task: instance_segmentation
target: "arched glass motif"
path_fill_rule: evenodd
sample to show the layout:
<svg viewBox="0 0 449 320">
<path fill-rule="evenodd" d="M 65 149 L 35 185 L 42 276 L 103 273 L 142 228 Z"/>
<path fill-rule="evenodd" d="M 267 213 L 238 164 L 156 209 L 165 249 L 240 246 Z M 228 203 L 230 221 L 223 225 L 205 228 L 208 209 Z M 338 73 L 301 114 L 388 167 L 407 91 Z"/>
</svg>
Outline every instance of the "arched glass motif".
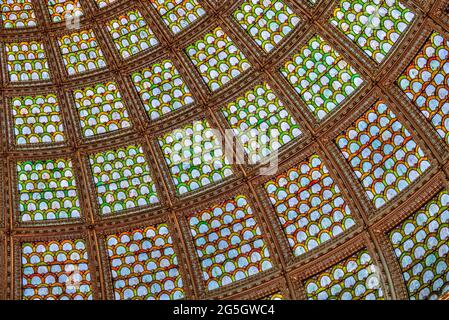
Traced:
<svg viewBox="0 0 449 320">
<path fill-rule="evenodd" d="M 288 61 L 284 63 L 280 70 L 283 75 L 299 94 L 301 98 L 319 122 L 322 120 L 341 105 L 345 100 L 349 96 L 359 88 L 363 82 L 363 80 L 353 67 L 346 62 L 340 54 L 336 51 L 322 38 L 318 35 L 314 35 L 305 46 Z"/>
<path fill-rule="evenodd" d="M 112 82 L 99 83 L 73 91 L 73 96 L 76 108 L 78 112 L 79 122 L 83 136 L 87 138 L 101 135 L 106 133 L 110 133 L 121 129 L 125 129 L 131 127 L 131 122 L 129 118 L 128 112 L 116 83 Z"/>
<path fill-rule="evenodd" d="M 251 163 L 256 163 L 260 162 L 262 158 L 270 154 L 301 135 L 301 131 L 297 123 L 287 110 L 268 84 L 264 83 L 255 87 L 221 109 L 221 111 L 227 120 L 233 131 L 248 155 Z"/>
<path fill-rule="evenodd" d="M 7 0 L 0 2 L 1 14 L 2 23 L 4 28 L 16 28 L 35 27 L 37 24 L 37 20 L 35 14 L 34 8 L 31 0 Z"/>
<path fill-rule="evenodd" d="M 15 143 L 18 145 L 34 145 L 44 143 L 61 143 L 65 141 L 64 132 L 64 126 L 62 121 L 59 103 L 57 96 L 52 93 L 47 94 L 31 96 L 14 97 L 10 99 L 14 128 Z"/>
<path fill-rule="evenodd" d="M 437 32 L 433 32 L 431 36 L 419 53 L 399 78 L 398 83 L 399 87 L 404 91 L 410 100 L 414 102 L 421 112 L 435 128 L 442 139 L 449 144 L 449 105 L 448 101 L 449 69 L 448 55 L 449 49 L 449 39 Z"/>
<path fill-rule="evenodd" d="M 92 300 L 91 277 L 88 264 L 88 255 L 85 241 L 81 239 L 67 239 L 63 240 L 25 242 L 21 243 L 22 263 L 21 267 L 22 273 L 22 299 L 29 300 Z"/>
<path fill-rule="evenodd" d="M 118 50 L 123 58 L 128 58 L 138 53 L 158 44 L 158 41 L 138 10 L 132 10 L 108 22 L 107 28 L 113 39 Z"/>
<path fill-rule="evenodd" d="M 149 165 L 143 152 L 143 148 L 139 145 L 131 145 L 89 155 L 89 161 L 93 178 L 94 185 L 97 192 L 97 200 L 101 214 L 119 213 L 124 210 L 149 206 L 159 203 L 155 185 L 151 177 Z"/>
<path fill-rule="evenodd" d="M 142 102 L 147 113 L 151 120 L 155 120 L 166 114 L 185 106 L 192 104 L 194 101 L 191 93 L 189 89 L 171 60 L 163 60 L 148 67 L 142 70 L 132 73 L 131 77 L 135 87 L 140 96 Z"/>
<path fill-rule="evenodd" d="M 94 0 L 99 9 L 109 6 L 111 4 L 116 3 L 117 0 Z"/>
<path fill-rule="evenodd" d="M 281 0 L 245 0 L 238 9 L 233 12 L 233 17 L 246 32 L 254 39 L 257 44 L 267 52 L 272 51 L 296 26 L 300 22 L 300 18 Z"/>
<path fill-rule="evenodd" d="M 276 212 L 281 225 L 295 256 L 301 255 L 338 236 L 355 224 L 349 207 L 343 198 L 339 188 L 330 175 L 326 166 L 318 155 L 314 154 L 294 167 L 265 183 L 264 187 Z"/>
<path fill-rule="evenodd" d="M 333 17 L 330 19 L 330 23 L 343 33 L 349 39 L 362 49 L 365 54 L 379 64 L 384 60 L 415 18 L 415 14 L 398 0 L 340 0 L 340 4 L 335 8 Z"/>
<path fill-rule="evenodd" d="M 181 277 L 176 254 L 174 250 L 172 239 L 169 232 L 167 224 L 161 222 L 161 224 L 110 235 L 106 239 L 111 271 L 113 282 L 114 296 L 116 300 L 134 299 L 157 300 L 169 300 L 180 299 L 184 297 L 183 282 Z"/>
<path fill-rule="evenodd" d="M 220 182 L 233 174 L 229 161 L 225 157 L 221 147 L 214 132 L 209 125 L 206 119 L 202 119 L 167 133 L 158 138 L 167 166 L 168 165 L 174 186 L 178 195 L 181 195 L 212 184 Z"/>
<path fill-rule="evenodd" d="M 98 44 L 93 30 L 84 30 L 63 36 L 58 39 L 58 41 L 64 64 L 69 75 L 73 75 L 105 67 L 106 63 L 101 49 Z"/>
<path fill-rule="evenodd" d="M 75 19 L 75 18 L 83 16 L 83 11 L 79 0 L 47 0 L 47 7 L 52 21 L 56 23 L 67 20 Z"/>
<path fill-rule="evenodd" d="M 381 283 L 379 268 L 374 264 L 370 255 L 366 249 L 364 249 L 341 261 L 333 266 L 306 280 L 304 286 L 305 286 L 307 299 L 312 300 L 383 300 L 384 296 Z"/>
<path fill-rule="evenodd" d="M 400 265 L 409 295 L 409 299 L 437 299 L 442 295 L 449 292 L 449 198 L 448 191 L 443 190 L 425 205 L 395 227 L 389 234 L 390 240 Z"/>
<path fill-rule="evenodd" d="M 174 34 L 176 34 L 189 27 L 193 23 L 198 20 L 201 16 L 205 15 L 205 11 L 201 5 L 199 4 L 197 0 L 149 0 L 157 10 L 164 22 L 170 29 Z"/>
<path fill-rule="evenodd" d="M 5 43 L 7 59 L 9 79 L 12 82 L 48 80 L 50 79 L 50 75 L 47 58 L 43 44 L 36 41 L 32 41 L 28 42 Z"/>
<path fill-rule="evenodd" d="M 81 212 L 73 166 L 70 159 L 62 159 L 22 161 L 17 163 L 16 167 L 18 188 L 19 207 L 20 219 L 23 222 L 48 221 L 56 221 L 62 219 L 69 219 L 80 218 Z"/>
<path fill-rule="evenodd" d="M 273 268 L 269 252 L 251 208 L 245 196 L 239 195 L 233 198 L 203 210 L 194 213 L 188 217 L 191 232 L 202 271 L 203 279 L 208 290 L 213 290 Z"/>
<path fill-rule="evenodd" d="M 236 47 L 234 43 L 220 27 L 216 27 L 215 29 L 205 35 L 203 38 L 188 46 L 185 51 L 192 62 L 196 67 L 205 82 L 212 92 L 219 89 L 224 85 L 240 75 L 250 68 L 250 64 L 242 52 Z"/>
<path fill-rule="evenodd" d="M 366 113 L 336 138 L 336 143 L 363 186 L 367 195 L 377 209 L 390 201 L 417 179 L 431 166 L 427 157 L 412 136 L 383 101 L 377 101 Z"/>
</svg>

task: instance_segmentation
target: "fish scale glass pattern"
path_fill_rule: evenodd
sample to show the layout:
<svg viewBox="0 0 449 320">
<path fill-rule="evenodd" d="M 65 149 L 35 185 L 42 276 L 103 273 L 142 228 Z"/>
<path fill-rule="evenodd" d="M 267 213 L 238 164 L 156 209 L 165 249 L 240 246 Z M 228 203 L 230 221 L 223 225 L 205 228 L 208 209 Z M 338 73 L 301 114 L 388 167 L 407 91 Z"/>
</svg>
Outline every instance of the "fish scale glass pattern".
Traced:
<svg viewBox="0 0 449 320">
<path fill-rule="evenodd" d="M 212 184 L 219 183 L 226 178 L 233 174 L 229 161 L 225 157 L 222 149 L 213 131 L 206 120 L 204 119 L 195 121 L 165 134 L 159 138 L 159 144 L 162 150 L 167 165 L 168 165 L 172 179 L 178 195 L 184 194 Z"/>
<path fill-rule="evenodd" d="M 239 8 L 233 12 L 233 17 L 239 24 L 255 41 L 255 42 L 267 52 L 272 51 L 296 26 L 300 21 L 299 17 L 282 1 L 276 0 L 245 0 Z"/>
<path fill-rule="evenodd" d="M 340 0 L 339 5 L 335 8 L 334 13 L 329 22 L 344 34 L 344 35 L 362 49 L 365 54 L 376 62 L 381 63 L 387 56 L 406 31 L 414 19 L 415 14 L 398 0 Z"/>
<path fill-rule="evenodd" d="M 174 34 L 176 34 L 189 27 L 193 23 L 201 18 L 205 14 L 205 10 L 203 8 L 197 0 L 150 0 L 150 1 L 156 9 L 166 25 L 167 25 Z"/>
<path fill-rule="evenodd" d="M 49 221 L 56 221 L 62 219 L 69 219 L 80 218 L 80 206 L 73 166 L 71 160 L 65 159 L 53 159 L 51 160 L 38 160 L 17 162 L 16 168 L 18 185 L 19 207 L 20 219 L 22 222 Z"/>
<path fill-rule="evenodd" d="M 51 93 L 43 95 L 16 97 L 11 98 L 10 103 L 13 118 L 15 143 L 20 146 L 56 143 L 60 143 L 64 142 L 64 129 L 57 95 Z"/>
<path fill-rule="evenodd" d="M 6 0 L 0 1 L 1 17 L 3 27 L 8 29 L 12 28 L 16 28 L 35 27 L 37 24 L 37 20 L 35 14 L 33 5 L 30 0 Z"/>
<path fill-rule="evenodd" d="M 100 83 L 73 91 L 73 96 L 79 119 L 79 124 L 81 128 L 82 134 L 85 138 L 93 137 L 123 129 L 129 128 L 131 124 L 127 110 L 119 90 L 116 83 L 112 82 Z"/>
<path fill-rule="evenodd" d="M 134 72 L 131 76 L 132 80 L 147 113 L 151 120 L 156 120 L 166 114 L 193 103 L 194 101 L 191 92 L 171 60 L 164 60 L 148 67 L 142 70 Z"/>
<path fill-rule="evenodd" d="M 96 153 L 89 156 L 89 161 L 93 178 L 94 185 L 97 192 L 97 200 L 101 214 L 119 213 L 124 210 L 145 207 L 159 203 L 155 185 L 151 177 L 149 165 L 143 152 L 143 148 L 139 145 L 128 146 Z"/>
<path fill-rule="evenodd" d="M 421 112 L 431 123 L 435 128 L 442 139 L 449 145 L 449 105 L 448 101 L 449 89 L 449 63 L 448 59 L 449 53 L 449 39 L 438 32 L 433 32 L 431 36 L 422 49 L 412 62 L 398 79 L 398 85 L 411 101 L 414 102 Z"/>
<path fill-rule="evenodd" d="M 106 63 L 101 49 L 99 46 L 93 30 L 84 30 L 63 36 L 58 39 L 58 42 L 65 66 L 68 74 L 73 75 L 89 71 L 106 67 Z"/>
<path fill-rule="evenodd" d="M 204 281 L 208 290 L 213 290 L 273 268 L 269 252 L 246 196 L 238 195 L 233 198 L 206 209 L 197 212 L 187 217 L 196 250 L 201 266 Z"/>
<path fill-rule="evenodd" d="M 314 249 L 341 234 L 355 224 L 349 207 L 343 198 L 339 188 L 330 175 L 326 166 L 318 155 L 314 154 L 294 167 L 265 183 L 264 187 L 275 210 L 283 230 L 287 237 L 290 246 L 295 256 L 299 256 Z"/>
<path fill-rule="evenodd" d="M 27 300 L 92 300 L 91 277 L 88 264 L 88 254 L 86 248 L 86 242 L 81 239 L 66 239 L 64 240 L 25 242 L 21 243 L 22 293 L 22 299 Z"/>
<path fill-rule="evenodd" d="M 383 300 L 384 296 L 382 288 L 380 275 L 378 267 L 374 264 L 371 257 L 366 249 L 356 253 L 350 257 L 342 261 L 322 272 L 310 278 L 305 281 L 306 295 L 308 300 Z"/>
<path fill-rule="evenodd" d="M 138 10 L 132 10 L 112 20 L 107 24 L 107 28 L 113 39 L 118 50 L 123 58 L 128 58 L 140 52 L 157 45 L 158 41 Z"/>
<path fill-rule="evenodd" d="M 300 51 L 293 56 L 291 60 L 284 63 L 280 70 L 282 74 L 294 88 L 301 98 L 319 122 L 322 120 L 331 112 L 339 107 L 345 100 L 349 96 L 356 91 L 362 85 L 363 80 L 353 67 L 346 62 L 341 55 L 337 52 L 322 38 L 318 35 L 314 35 Z"/>
<path fill-rule="evenodd" d="M 11 82 L 49 80 L 50 76 L 49 68 L 46 53 L 44 49 L 44 45 L 41 43 L 36 41 L 24 42 L 26 41 L 18 43 L 6 43 L 5 46 L 7 59 L 9 79 Z"/>
<path fill-rule="evenodd" d="M 177 256 L 174 250 L 173 243 L 167 224 L 162 223 L 155 225 L 123 232 L 118 234 L 109 235 L 106 240 L 113 282 L 114 294 L 116 300 L 125 300 L 129 299 L 138 300 L 172 300 L 184 298 L 183 284 L 178 265 Z"/>
<path fill-rule="evenodd" d="M 218 27 L 206 34 L 203 38 L 188 46 L 185 50 L 188 56 L 196 68 L 211 91 L 216 91 L 226 84 L 239 76 L 250 68 L 250 63 L 241 51 L 236 47 L 234 43 L 220 27 Z"/>
<path fill-rule="evenodd" d="M 250 158 L 251 163 L 255 163 L 260 162 L 262 158 L 270 154 L 301 135 L 301 131 L 298 125 L 268 84 L 264 83 L 255 87 L 226 106 L 221 110 L 228 122 L 237 138 L 240 142 Z"/>
<path fill-rule="evenodd" d="M 51 17 L 51 20 L 56 23 L 61 22 L 67 20 L 73 20 L 82 16 L 83 16 L 83 11 L 79 0 L 48 0 L 47 5 L 48 11 Z"/>
<path fill-rule="evenodd" d="M 338 135 L 336 142 L 341 151 L 365 189 L 367 195 L 376 208 L 380 208 L 395 197 L 423 174 L 430 166 L 429 160 L 410 134 L 384 102 L 379 101 L 347 129 Z"/>
<path fill-rule="evenodd" d="M 449 203 L 449 195 L 447 191 L 442 191 L 425 205 L 402 222 L 389 233 L 389 237 L 394 250 L 395 255 L 397 256 L 410 299 L 437 299 L 442 295 L 449 292 L 449 213 L 448 205 Z"/>
<path fill-rule="evenodd" d="M 116 3 L 117 0 L 94 0 L 97 6 L 101 9 L 106 7 L 114 3 Z"/>
</svg>

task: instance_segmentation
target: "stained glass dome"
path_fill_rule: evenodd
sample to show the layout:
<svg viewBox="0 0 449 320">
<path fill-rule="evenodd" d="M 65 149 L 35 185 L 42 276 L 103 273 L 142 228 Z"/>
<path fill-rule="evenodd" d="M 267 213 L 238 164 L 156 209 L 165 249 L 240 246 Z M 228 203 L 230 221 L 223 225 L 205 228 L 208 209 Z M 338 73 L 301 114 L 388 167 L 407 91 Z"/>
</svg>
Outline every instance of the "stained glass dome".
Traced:
<svg viewBox="0 0 449 320">
<path fill-rule="evenodd" d="M 0 149 L 0 299 L 148 299 L 152 300 L 181 299 L 443 299 L 449 294 L 449 0 L 4 0 L 0 0 L 1 135 Z"/>
</svg>

